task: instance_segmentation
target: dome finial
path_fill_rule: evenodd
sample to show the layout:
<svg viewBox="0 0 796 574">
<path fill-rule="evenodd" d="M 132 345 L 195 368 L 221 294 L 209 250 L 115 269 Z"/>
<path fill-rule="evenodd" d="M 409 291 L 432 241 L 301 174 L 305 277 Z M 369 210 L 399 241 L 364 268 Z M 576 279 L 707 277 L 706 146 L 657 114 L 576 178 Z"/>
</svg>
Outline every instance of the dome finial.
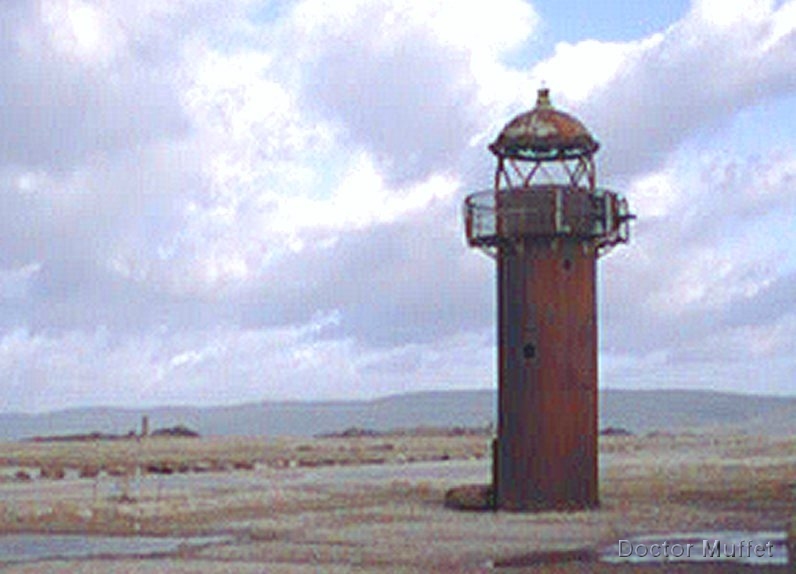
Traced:
<svg viewBox="0 0 796 574">
<path fill-rule="evenodd" d="M 537 99 L 536 108 L 551 108 L 552 106 L 550 99 L 550 93 L 549 89 L 543 84 L 541 88 L 538 89 L 537 95 Z"/>
</svg>

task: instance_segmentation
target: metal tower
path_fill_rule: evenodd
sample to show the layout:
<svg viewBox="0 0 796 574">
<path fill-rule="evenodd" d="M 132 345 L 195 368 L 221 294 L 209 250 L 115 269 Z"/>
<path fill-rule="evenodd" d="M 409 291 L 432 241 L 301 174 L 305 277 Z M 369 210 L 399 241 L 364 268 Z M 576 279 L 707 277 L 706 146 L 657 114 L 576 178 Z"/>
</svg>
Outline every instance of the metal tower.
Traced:
<svg viewBox="0 0 796 574">
<path fill-rule="evenodd" d="M 540 89 L 536 107 L 509 122 L 489 149 L 498 158 L 493 189 L 469 195 L 464 204 L 466 234 L 469 245 L 483 250 L 497 260 L 499 372 L 499 413 L 493 472 L 495 504 L 498 509 L 518 511 L 592 508 L 598 506 L 598 394 L 597 375 L 596 258 L 614 246 L 627 241 L 630 216 L 626 200 L 614 192 L 597 188 L 593 156 L 600 146 L 580 121 L 552 107 L 547 89 Z"/>
</svg>

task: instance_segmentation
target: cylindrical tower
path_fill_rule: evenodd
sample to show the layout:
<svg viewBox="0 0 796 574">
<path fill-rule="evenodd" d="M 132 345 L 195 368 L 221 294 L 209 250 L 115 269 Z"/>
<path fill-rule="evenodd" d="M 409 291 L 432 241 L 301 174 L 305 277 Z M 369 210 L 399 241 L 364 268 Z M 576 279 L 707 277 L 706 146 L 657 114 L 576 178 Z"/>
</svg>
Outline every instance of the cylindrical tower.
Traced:
<svg viewBox="0 0 796 574">
<path fill-rule="evenodd" d="M 494 189 L 469 195 L 465 202 L 465 224 L 468 243 L 497 258 L 499 374 L 498 429 L 493 469 L 496 508 L 517 511 L 592 508 L 598 506 L 598 396 L 597 373 L 596 258 L 613 246 L 627 241 L 630 216 L 625 199 L 613 192 L 597 188 L 593 156 L 599 145 L 580 121 L 552 107 L 547 89 L 541 89 L 536 107 L 509 122 L 489 149 L 497 158 Z"/>
</svg>

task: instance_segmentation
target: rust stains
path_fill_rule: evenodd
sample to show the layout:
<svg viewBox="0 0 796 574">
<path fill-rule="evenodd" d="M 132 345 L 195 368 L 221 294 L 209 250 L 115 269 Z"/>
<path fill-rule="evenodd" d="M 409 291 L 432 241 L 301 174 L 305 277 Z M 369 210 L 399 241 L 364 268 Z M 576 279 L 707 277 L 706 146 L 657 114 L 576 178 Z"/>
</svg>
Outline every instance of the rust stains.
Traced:
<svg viewBox="0 0 796 574">
<path fill-rule="evenodd" d="M 496 140 L 488 147 L 497 157 L 523 160 L 558 159 L 574 159 L 592 154 L 598 150 L 599 144 L 580 121 L 568 114 L 555 109 L 550 103 L 548 90 L 540 89 L 536 106 L 531 110 L 515 117 L 503 129 Z"/>
</svg>

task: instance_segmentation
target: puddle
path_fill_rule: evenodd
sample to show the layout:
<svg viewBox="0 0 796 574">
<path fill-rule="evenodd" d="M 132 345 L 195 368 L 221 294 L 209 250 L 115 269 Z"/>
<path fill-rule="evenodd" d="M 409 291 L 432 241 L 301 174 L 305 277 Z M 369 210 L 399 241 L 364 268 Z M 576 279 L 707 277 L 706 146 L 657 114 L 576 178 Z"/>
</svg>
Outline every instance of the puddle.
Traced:
<svg viewBox="0 0 796 574">
<path fill-rule="evenodd" d="M 19 563 L 55 559 L 93 558 L 104 556 L 124 556 L 141 557 L 171 554 L 187 547 L 229 542 L 232 538 L 223 536 L 209 537 L 129 537 L 70 535 L 42 535 L 20 534 L 0 536 L 0 564 Z"/>
<path fill-rule="evenodd" d="M 634 537 L 619 541 L 600 551 L 599 558 L 602 562 L 618 564 L 624 563 L 647 564 L 670 561 L 675 562 L 724 562 L 729 561 L 754 566 L 788 565 L 788 552 L 785 532 L 714 531 L 706 532 L 659 534 Z"/>
</svg>

